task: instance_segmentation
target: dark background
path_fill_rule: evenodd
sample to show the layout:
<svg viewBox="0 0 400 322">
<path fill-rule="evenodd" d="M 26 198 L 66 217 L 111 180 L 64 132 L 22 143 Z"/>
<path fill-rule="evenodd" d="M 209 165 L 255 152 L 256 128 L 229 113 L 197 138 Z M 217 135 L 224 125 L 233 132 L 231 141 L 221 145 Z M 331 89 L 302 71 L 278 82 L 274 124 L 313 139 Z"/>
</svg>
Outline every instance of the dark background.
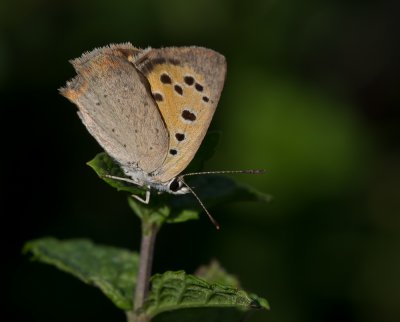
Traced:
<svg viewBox="0 0 400 322">
<path fill-rule="evenodd" d="M 156 248 L 154 272 L 183 269 L 189 272 L 217 257 L 228 271 L 239 276 L 244 288 L 267 298 L 273 310 L 254 314 L 252 321 L 296 322 L 331 321 L 400 321 L 400 225 L 399 44 L 399 17 L 393 1 L 292 1 L 217 1 L 213 0 L 133 1 L 76 1 L 20 1 L 2 1 L 0 7 L 1 187 L 1 232 L 3 255 L 1 290 L 1 319 L 7 321 L 124 321 L 124 317 L 100 292 L 49 266 L 33 263 L 20 254 L 24 241 L 48 235 L 60 238 L 89 237 L 96 242 L 137 249 L 139 245 L 139 222 L 128 208 L 125 194 L 118 193 L 101 181 L 85 163 L 101 150 L 77 117 L 75 107 L 56 92 L 74 73 L 68 61 L 97 46 L 128 41 L 139 47 L 202 45 L 224 53 L 228 62 L 228 78 L 211 128 L 221 130 L 223 134 L 217 154 L 207 165 L 207 169 L 265 168 L 269 172 L 262 176 L 241 176 L 236 178 L 276 197 L 271 204 L 238 204 L 210 209 L 223 226 L 218 233 L 204 215 L 199 221 L 167 226 L 161 231 Z"/>
</svg>

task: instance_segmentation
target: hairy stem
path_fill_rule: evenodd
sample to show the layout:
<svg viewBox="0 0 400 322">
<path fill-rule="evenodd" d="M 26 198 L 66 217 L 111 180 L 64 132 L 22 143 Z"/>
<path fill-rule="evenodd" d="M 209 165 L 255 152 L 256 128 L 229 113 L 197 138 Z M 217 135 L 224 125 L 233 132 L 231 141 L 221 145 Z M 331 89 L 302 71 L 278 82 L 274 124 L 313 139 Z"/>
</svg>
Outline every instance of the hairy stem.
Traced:
<svg viewBox="0 0 400 322">
<path fill-rule="evenodd" d="M 139 267 L 136 286 L 134 296 L 134 308 L 133 312 L 128 312 L 127 316 L 129 322 L 141 322 L 150 321 L 147 317 L 140 314 L 139 309 L 143 306 L 144 302 L 149 290 L 149 282 L 151 274 L 154 250 L 155 241 L 159 226 L 153 224 L 149 224 L 144 221 L 142 223 L 142 236 L 140 254 Z"/>
</svg>

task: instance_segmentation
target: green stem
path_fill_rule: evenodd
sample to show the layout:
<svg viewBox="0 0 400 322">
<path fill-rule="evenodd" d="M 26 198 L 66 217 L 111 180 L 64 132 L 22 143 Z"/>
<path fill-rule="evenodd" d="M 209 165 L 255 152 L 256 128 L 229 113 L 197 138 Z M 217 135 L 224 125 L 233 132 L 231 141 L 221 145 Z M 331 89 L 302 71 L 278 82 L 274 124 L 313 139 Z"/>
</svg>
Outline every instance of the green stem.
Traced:
<svg viewBox="0 0 400 322">
<path fill-rule="evenodd" d="M 153 224 L 149 224 L 144 221 L 142 223 L 142 236 L 140 253 L 139 266 L 137 281 L 134 297 L 134 310 L 127 313 L 128 322 L 144 322 L 149 321 L 148 317 L 140 313 L 140 309 L 143 305 L 148 293 L 149 289 L 149 282 L 151 274 L 154 250 L 154 248 L 156 237 L 159 227 Z"/>
</svg>

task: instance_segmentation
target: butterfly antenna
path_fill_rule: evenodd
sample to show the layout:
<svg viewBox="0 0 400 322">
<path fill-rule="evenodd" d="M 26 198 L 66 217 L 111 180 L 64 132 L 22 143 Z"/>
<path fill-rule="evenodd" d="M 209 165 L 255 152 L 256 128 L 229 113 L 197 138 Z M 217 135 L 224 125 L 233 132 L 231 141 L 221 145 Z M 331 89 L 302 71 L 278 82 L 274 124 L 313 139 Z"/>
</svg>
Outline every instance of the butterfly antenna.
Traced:
<svg viewBox="0 0 400 322">
<path fill-rule="evenodd" d="M 220 229 L 220 225 L 219 224 L 215 219 L 209 212 L 206 208 L 202 201 L 200 199 L 190 186 L 184 181 L 182 176 L 181 175 L 180 180 L 189 190 L 197 200 L 201 206 L 208 216 L 209 218 L 216 228 L 218 230 Z"/>
<path fill-rule="evenodd" d="M 214 171 L 196 172 L 184 174 L 180 176 L 182 178 L 188 176 L 214 174 L 261 174 L 265 173 L 265 170 L 261 169 L 249 169 L 247 170 L 230 170 Z"/>
</svg>

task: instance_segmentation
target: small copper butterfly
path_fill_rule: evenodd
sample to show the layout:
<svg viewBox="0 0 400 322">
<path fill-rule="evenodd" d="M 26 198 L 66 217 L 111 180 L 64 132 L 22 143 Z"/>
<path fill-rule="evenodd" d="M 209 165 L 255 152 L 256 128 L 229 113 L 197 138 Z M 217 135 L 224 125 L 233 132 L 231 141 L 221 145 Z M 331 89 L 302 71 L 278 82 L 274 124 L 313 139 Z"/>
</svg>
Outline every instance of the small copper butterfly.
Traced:
<svg viewBox="0 0 400 322">
<path fill-rule="evenodd" d="M 71 61 L 78 75 L 68 82 L 65 87 L 60 89 L 61 94 L 77 105 L 79 116 L 87 129 L 108 154 L 120 165 L 126 177 L 107 177 L 132 183 L 147 188 L 146 198 L 133 197 L 148 204 L 150 196 L 150 189 L 173 194 L 183 194 L 192 192 L 216 226 L 218 225 L 193 191 L 185 182 L 181 173 L 188 165 L 195 155 L 207 131 L 217 106 L 225 80 L 226 70 L 226 62 L 224 56 L 212 50 L 201 47 L 176 47 L 139 49 L 128 43 L 100 47 Z M 260 173 L 256 170 L 220 171 L 217 173 Z"/>
</svg>

